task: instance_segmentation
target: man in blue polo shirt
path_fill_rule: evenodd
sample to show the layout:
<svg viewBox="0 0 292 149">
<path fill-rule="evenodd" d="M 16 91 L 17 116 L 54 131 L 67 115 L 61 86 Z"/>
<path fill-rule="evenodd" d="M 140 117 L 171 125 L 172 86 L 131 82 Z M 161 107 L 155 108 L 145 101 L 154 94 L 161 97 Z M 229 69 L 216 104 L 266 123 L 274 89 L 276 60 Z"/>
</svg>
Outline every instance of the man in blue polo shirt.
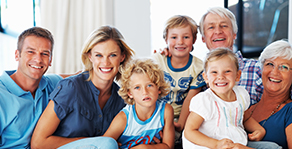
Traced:
<svg viewBox="0 0 292 149">
<path fill-rule="evenodd" d="M 54 41 L 52 35 L 48 30 L 38 27 L 33 27 L 22 32 L 18 38 L 17 49 L 15 52 L 15 58 L 18 62 L 18 66 L 17 70 L 11 71 L 4 71 L 0 78 L 0 148 L 29 148 L 31 136 L 35 126 L 38 120 L 48 103 L 48 97 L 62 77 L 58 75 L 44 75 L 52 61 L 52 53 Z"/>
</svg>

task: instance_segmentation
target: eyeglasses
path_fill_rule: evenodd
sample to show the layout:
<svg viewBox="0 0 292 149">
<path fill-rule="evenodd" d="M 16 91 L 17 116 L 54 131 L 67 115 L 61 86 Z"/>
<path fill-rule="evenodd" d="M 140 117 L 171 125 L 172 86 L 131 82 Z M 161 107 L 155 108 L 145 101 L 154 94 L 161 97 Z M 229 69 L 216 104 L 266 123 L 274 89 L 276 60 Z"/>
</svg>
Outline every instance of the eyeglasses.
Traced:
<svg viewBox="0 0 292 149">
<path fill-rule="evenodd" d="M 279 71 L 285 72 L 289 72 L 287 71 L 292 70 L 292 68 L 291 68 L 286 64 L 280 64 L 282 65 L 278 65 L 278 67 L 277 67 Z M 276 65 L 274 63 L 270 62 L 266 62 L 264 65 L 264 67 L 270 69 L 274 69 Z"/>
</svg>

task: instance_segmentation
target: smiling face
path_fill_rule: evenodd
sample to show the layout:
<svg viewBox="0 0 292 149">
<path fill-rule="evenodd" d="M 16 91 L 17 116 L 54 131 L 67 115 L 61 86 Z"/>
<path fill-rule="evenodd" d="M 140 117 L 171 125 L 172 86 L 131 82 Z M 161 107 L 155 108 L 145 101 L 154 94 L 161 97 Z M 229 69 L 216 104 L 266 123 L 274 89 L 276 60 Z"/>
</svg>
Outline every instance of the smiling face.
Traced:
<svg viewBox="0 0 292 149">
<path fill-rule="evenodd" d="M 210 59 L 208 63 L 208 67 L 206 68 L 206 72 L 202 73 L 205 80 L 209 85 L 209 86 L 215 94 L 223 99 L 227 96 L 232 94 L 232 88 L 236 85 L 236 81 L 239 81 L 240 77 L 241 71 L 237 71 L 236 65 L 235 65 L 234 61 L 232 61 L 230 57 L 226 56 L 225 56 L 214 61 L 215 58 Z"/>
<path fill-rule="evenodd" d="M 203 26 L 204 25 L 203 30 L 204 28 L 204 37 L 203 35 L 202 40 L 205 44 L 206 43 L 207 48 L 210 50 L 220 47 L 223 47 L 232 49 L 234 42 L 235 38 L 236 40 L 236 35 L 233 31 L 231 21 L 226 17 L 222 17 L 216 14 L 210 13 L 206 16 Z"/>
<path fill-rule="evenodd" d="M 187 26 L 171 28 L 168 31 L 167 37 L 166 39 L 166 43 L 169 49 L 169 52 L 175 57 L 184 57 L 188 56 L 191 51 L 192 51 L 192 47 L 195 41 L 193 38 L 191 27 L 188 24 Z"/>
<path fill-rule="evenodd" d="M 51 66 L 52 55 L 51 50 L 51 42 L 47 39 L 40 37 L 32 36 L 28 36 L 24 39 L 21 51 L 17 50 L 16 50 L 15 55 L 15 59 L 19 62 L 18 67 L 17 73 L 24 77 L 24 78 L 28 78 L 32 80 L 40 80 L 45 72 L 46 72 L 49 66 Z"/>
<path fill-rule="evenodd" d="M 279 58 L 277 58 L 273 60 L 266 60 L 263 66 L 262 73 L 262 80 L 264 88 L 264 90 L 271 94 L 281 94 L 283 95 L 289 93 L 292 82 L 292 71 L 290 70 L 289 70 L 286 72 L 280 71 L 278 68 L 279 65 L 284 65 L 290 67 L 288 68 L 292 68 L 292 60 L 283 59 L 278 57 Z M 270 66 L 273 65 L 274 65 L 274 67 Z"/>
<path fill-rule="evenodd" d="M 130 84 L 128 95 L 131 98 L 133 98 L 136 104 L 136 106 L 143 107 L 151 107 L 155 106 L 155 104 L 161 91 L 160 91 L 158 86 L 152 82 L 147 74 L 141 73 L 133 73 L 131 77 L 130 78 L 129 84 Z"/>
<path fill-rule="evenodd" d="M 114 40 L 106 40 L 108 41 L 101 42 L 97 44 L 93 47 L 88 55 L 89 58 L 92 63 L 93 67 L 92 81 L 96 84 L 101 81 L 113 81 L 115 77 L 118 72 L 120 64 L 124 59 L 125 55 L 121 53 L 121 49 L 120 48 Z"/>
</svg>

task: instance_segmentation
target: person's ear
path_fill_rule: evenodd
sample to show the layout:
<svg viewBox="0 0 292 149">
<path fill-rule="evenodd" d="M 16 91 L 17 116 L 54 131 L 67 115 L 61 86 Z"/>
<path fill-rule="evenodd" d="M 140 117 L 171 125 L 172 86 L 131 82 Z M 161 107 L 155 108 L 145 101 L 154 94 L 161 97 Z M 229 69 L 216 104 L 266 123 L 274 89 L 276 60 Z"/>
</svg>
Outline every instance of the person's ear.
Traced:
<svg viewBox="0 0 292 149">
<path fill-rule="evenodd" d="M 168 41 L 166 37 L 165 40 L 166 46 L 168 43 Z"/>
<path fill-rule="evenodd" d="M 237 35 L 238 34 L 233 34 L 233 40 L 235 40 Z"/>
<path fill-rule="evenodd" d="M 203 35 L 202 38 L 202 42 L 205 43 L 207 43 L 205 41 L 205 37 Z"/>
<path fill-rule="evenodd" d="M 52 62 L 52 58 L 53 56 L 51 54 L 49 62 L 49 66 L 51 66 Z"/>
<path fill-rule="evenodd" d="M 124 60 L 126 56 L 124 55 L 126 54 L 122 54 L 122 58 L 121 58 L 120 62 L 121 64 Z"/>
<path fill-rule="evenodd" d="M 207 85 L 208 81 L 208 78 L 206 72 L 205 74 L 205 70 L 202 74 L 203 77 Z"/>
<path fill-rule="evenodd" d="M 241 74 L 241 70 L 238 70 L 237 73 L 236 80 L 237 82 L 240 81 Z"/>
<path fill-rule="evenodd" d="M 133 96 L 131 92 L 129 90 L 128 95 L 130 98 L 133 98 Z"/>
<path fill-rule="evenodd" d="M 20 55 L 20 54 L 19 50 L 15 50 L 15 60 L 18 61 L 19 61 Z"/>
<path fill-rule="evenodd" d="M 194 37 L 193 41 L 193 45 L 196 41 L 197 37 Z"/>
<path fill-rule="evenodd" d="M 92 62 L 92 57 L 91 52 L 88 52 L 87 55 L 90 61 Z"/>
</svg>

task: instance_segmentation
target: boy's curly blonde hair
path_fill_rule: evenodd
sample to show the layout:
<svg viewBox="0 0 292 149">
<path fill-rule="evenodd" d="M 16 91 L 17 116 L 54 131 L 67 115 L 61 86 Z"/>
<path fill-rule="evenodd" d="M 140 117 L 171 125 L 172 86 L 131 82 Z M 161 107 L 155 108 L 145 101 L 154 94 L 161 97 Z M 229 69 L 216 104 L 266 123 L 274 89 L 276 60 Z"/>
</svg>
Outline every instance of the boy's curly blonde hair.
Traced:
<svg viewBox="0 0 292 149">
<path fill-rule="evenodd" d="M 137 59 L 130 61 L 124 68 L 120 69 L 121 74 L 122 74 L 121 78 L 119 82 L 121 86 L 118 92 L 119 95 L 123 98 L 126 103 L 132 105 L 135 103 L 133 99 L 128 96 L 128 94 L 130 86 L 130 77 L 135 73 L 140 73 L 147 74 L 150 80 L 158 87 L 161 92 L 158 98 L 165 96 L 169 93 L 170 89 L 170 85 L 164 79 L 164 75 L 163 71 L 159 68 L 158 64 L 154 63 L 155 62 L 151 59 L 143 59 L 145 60 L 140 59 Z"/>
</svg>

